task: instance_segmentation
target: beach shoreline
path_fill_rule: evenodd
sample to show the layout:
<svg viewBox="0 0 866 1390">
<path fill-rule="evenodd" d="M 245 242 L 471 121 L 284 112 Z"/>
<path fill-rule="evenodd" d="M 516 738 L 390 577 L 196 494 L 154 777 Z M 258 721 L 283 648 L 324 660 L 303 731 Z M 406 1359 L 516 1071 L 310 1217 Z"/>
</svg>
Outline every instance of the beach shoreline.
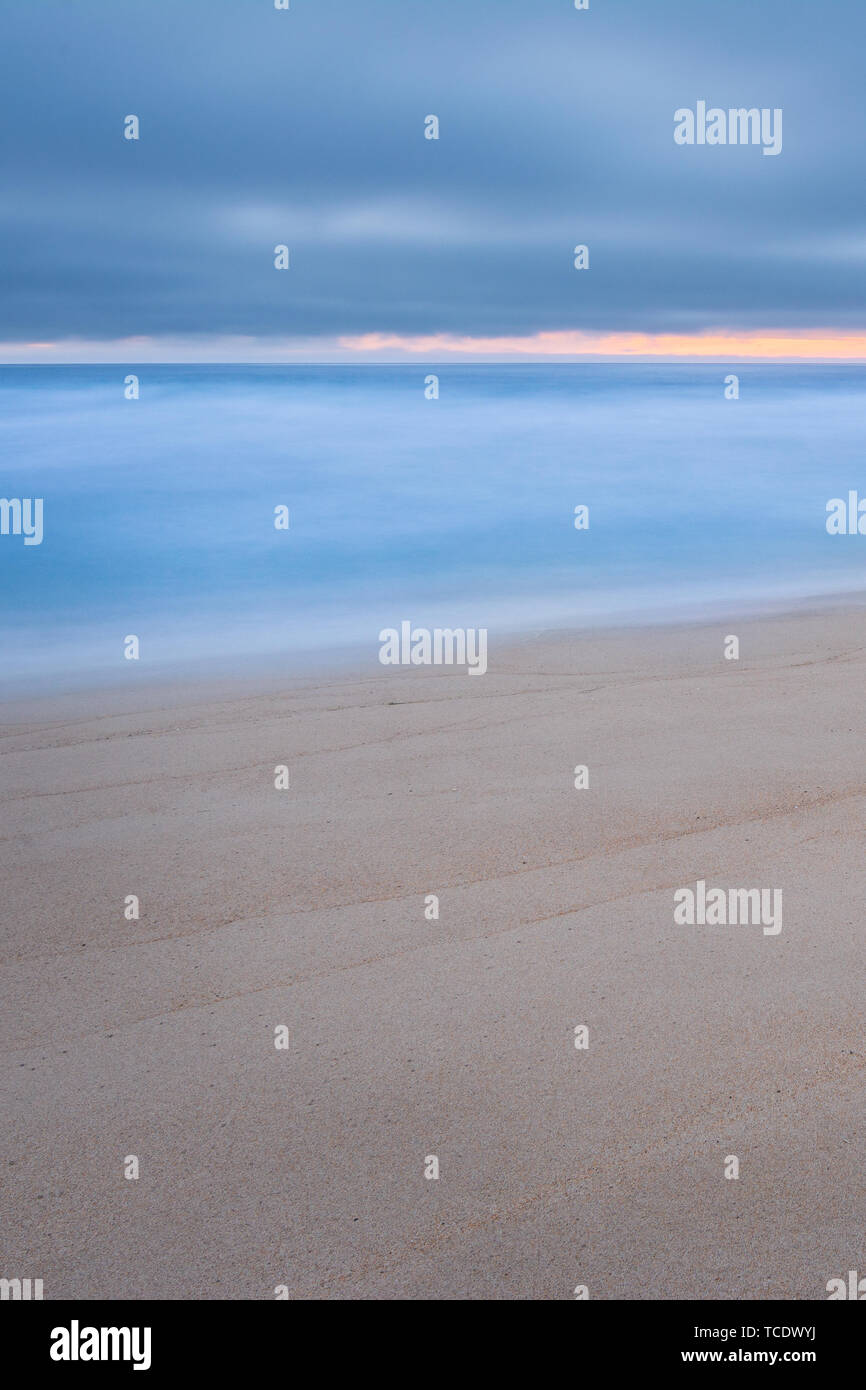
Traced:
<svg viewBox="0 0 866 1390">
<path fill-rule="evenodd" d="M 284 1284 L 292 1298 L 571 1298 L 578 1284 L 600 1299 L 824 1298 L 826 1282 L 866 1263 L 857 1124 L 866 1086 L 862 1031 L 862 700 L 866 663 L 866 607 L 839 598 L 769 616 L 561 633 L 493 644 L 483 679 L 450 668 L 382 668 L 372 652 L 357 670 L 190 681 L 86 691 L 2 705 L 4 948 L 0 987 L 6 1124 L 1 1212 L 5 1266 L 44 1280 L 45 1298 L 269 1298 Z M 703 882 L 725 888 L 782 890 L 785 923 L 776 937 L 755 924 L 682 926 L 674 921 L 674 892 Z M 129 1155 L 140 1159 L 138 1180 L 123 1177 Z M 739 636 L 739 659 L 725 659 L 728 636 Z M 424 1178 L 429 1156 L 439 1158 L 439 1179 Z M 123 916 L 130 894 L 139 899 L 139 918 Z M 724 1177 L 729 1157 L 739 1158 L 739 1179 Z"/>
<path fill-rule="evenodd" d="M 70 671 L 59 660 L 55 668 L 0 678 L 0 719 L 26 722 L 34 708 L 68 699 L 94 709 L 127 691 L 157 699 L 169 691 L 173 697 L 207 698 L 213 690 L 241 695 L 285 689 L 286 683 L 313 684 L 342 679 L 364 679 L 384 674 L 380 659 L 379 626 L 371 624 L 368 637 L 326 646 L 242 651 L 160 661 L 123 659 L 122 651 L 113 663 Z M 508 657 L 532 644 L 566 644 L 625 633 L 642 634 L 752 623 L 840 616 L 866 611 L 866 589 L 833 589 L 826 592 L 762 597 L 749 603 L 729 599 L 697 602 L 688 609 L 640 614 L 632 611 L 581 623 L 558 621 L 530 623 L 523 621 L 488 628 L 490 648 Z"/>
</svg>

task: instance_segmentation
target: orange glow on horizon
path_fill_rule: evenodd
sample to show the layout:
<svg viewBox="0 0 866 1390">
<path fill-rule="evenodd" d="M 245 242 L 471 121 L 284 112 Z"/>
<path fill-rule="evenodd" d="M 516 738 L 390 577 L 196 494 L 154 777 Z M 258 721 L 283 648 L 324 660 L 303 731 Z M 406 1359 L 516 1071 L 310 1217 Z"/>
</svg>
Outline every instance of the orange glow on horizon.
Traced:
<svg viewBox="0 0 866 1390">
<path fill-rule="evenodd" d="M 334 337 L 272 338 L 233 334 L 210 337 L 206 335 L 139 335 L 107 340 L 75 339 L 0 343 L 0 364 L 52 361 L 63 364 L 136 361 L 155 362 L 244 364 L 254 362 L 294 364 L 352 362 L 377 354 L 380 358 L 425 357 L 429 360 L 468 357 L 484 360 L 611 358 L 620 359 L 718 360 L 723 363 L 744 359 L 866 362 L 866 332 L 844 332 L 826 328 L 797 330 L 765 329 L 756 331 L 719 329 L 685 334 L 562 330 L 523 335 L 477 336 L 444 333 L 410 334 L 375 332 Z"/>
<path fill-rule="evenodd" d="M 339 337 L 339 347 L 359 352 L 378 352 L 390 350 L 429 355 L 437 353 L 509 356 L 581 356 L 718 357 L 724 359 L 750 357 L 866 360 L 866 333 L 841 334 L 832 330 L 730 332 L 720 331 L 697 334 L 646 334 L 627 332 L 600 333 L 571 331 L 544 332 L 525 336 L 475 337 L 444 334 L 410 335 L 375 333 Z"/>
</svg>

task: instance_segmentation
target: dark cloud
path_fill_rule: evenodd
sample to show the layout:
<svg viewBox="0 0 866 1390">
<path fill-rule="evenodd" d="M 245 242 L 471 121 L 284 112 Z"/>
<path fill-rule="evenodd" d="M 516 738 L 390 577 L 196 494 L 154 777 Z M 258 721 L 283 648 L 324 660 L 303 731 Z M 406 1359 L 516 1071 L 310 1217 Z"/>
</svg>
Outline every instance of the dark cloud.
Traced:
<svg viewBox="0 0 866 1390">
<path fill-rule="evenodd" d="M 0 215 L 0 339 L 202 333 L 301 335 L 370 332 L 512 334 L 562 328 L 686 329 L 722 324 L 862 327 L 865 319 L 866 211 L 860 164 L 866 130 L 861 71 L 866 18 L 858 0 L 735 0 L 718 5 L 656 0 L 592 0 L 589 12 L 576 12 L 568 0 L 295 0 L 286 14 L 266 0 L 91 0 L 52 6 L 6 0 L 1 68 L 3 205 Z M 751 148 L 677 148 L 673 141 L 673 111 L 702 99 L 721 106 L 782 107 L 785 141 L 778 159 Z M 591 245 L 591 273 L 574 273 L 569 250 L 578 241 Z M 280 241 L 292 249 L 292 271 L 276 275 L 271 250 Z M 141 141 L 122 140 L 122 120 L 130 112 L 141 117 Z M 423 117 L 440 116 L 441 140 L 423 140 Z"/>
</svg>

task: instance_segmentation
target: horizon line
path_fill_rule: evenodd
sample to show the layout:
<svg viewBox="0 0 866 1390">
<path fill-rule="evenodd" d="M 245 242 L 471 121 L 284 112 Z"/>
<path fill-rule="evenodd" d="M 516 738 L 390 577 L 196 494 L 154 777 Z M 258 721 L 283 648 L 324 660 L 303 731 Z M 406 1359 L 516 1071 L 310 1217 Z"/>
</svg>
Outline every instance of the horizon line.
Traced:
<svg viewBox="0 0 866 1390">
<path fill-rule="evenodd" d="M 0 342 L 0 365 L 109 365 L 127 362 L 171 365 L 396 366 L 435 361 L 441 365 L 462 361 L 477 365 L 530 364 L 587 364 L 607 362 L 722 363 L 739 361 L 763 363 L 866 363 L 866 332 L 819 329 L 787 330 L 773 328 L 757 330 L 715 329 L 697 333 L 652 333 L 561 330 L 522 335 L 475 336 L 438 333 L 422 335 L 379 333 L 286 339 L 237 334 L 137 335 L 111 339 L 68 338 L 51 341 Z"/>
</svg>

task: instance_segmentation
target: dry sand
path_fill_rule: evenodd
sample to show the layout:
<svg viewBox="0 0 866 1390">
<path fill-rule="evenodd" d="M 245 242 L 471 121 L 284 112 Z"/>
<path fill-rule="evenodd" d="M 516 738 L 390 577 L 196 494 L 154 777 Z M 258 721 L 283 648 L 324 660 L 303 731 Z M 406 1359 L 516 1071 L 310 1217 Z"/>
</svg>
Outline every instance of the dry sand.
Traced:
<svg viewBox="0 0 866 1390">
<path fill-rule="evenodd" d="M 282 682 L 134 688 L 2 708 L 3 907 L 0 1275 L 43 1278 L 46 1298 L 271 1298 L 282 1283 L 294 1298 L 570 1298 L 579 1283 L 596 1299 L 825 1298 L 826 1280 L 866 1266 L 863 1115 L 866 1096 L 866 857 L 863 852 L 866 611 L 856 608 L 715 625 L 542 638 L 491 652 L 489 673 L 370 669 Z M 783 929 L 674 925 L 673 892 L 702 878 L 714 886 L 782 888 Z M 741 660 L 722 659 L 726 633 L 740 635 Z M 274 765 L 290 767 L 291 790 L 274 790 Z M 590 788 L 574 790 L 574 765 L 589 765 Z M 124 920 L 124 898 L 140 897 L 141 920 Z M 124 1179 L 124 1156 L 139 1156 L 139 1181 Z M 274 1049 L 276 1025 L 289 1026 L 290 1050 Z M 576 1024 L 589 1026 L 589 1050 L 574 1049 Z M 440 896 L 439 921 L 423 915 L 428 893 Z M 740 1157 L 740 1180 L 723 1178 L 729 1154 Z M 428 1154 L 439 1156 L 440 1180 L 423 1177 Z"/>
</svg>

